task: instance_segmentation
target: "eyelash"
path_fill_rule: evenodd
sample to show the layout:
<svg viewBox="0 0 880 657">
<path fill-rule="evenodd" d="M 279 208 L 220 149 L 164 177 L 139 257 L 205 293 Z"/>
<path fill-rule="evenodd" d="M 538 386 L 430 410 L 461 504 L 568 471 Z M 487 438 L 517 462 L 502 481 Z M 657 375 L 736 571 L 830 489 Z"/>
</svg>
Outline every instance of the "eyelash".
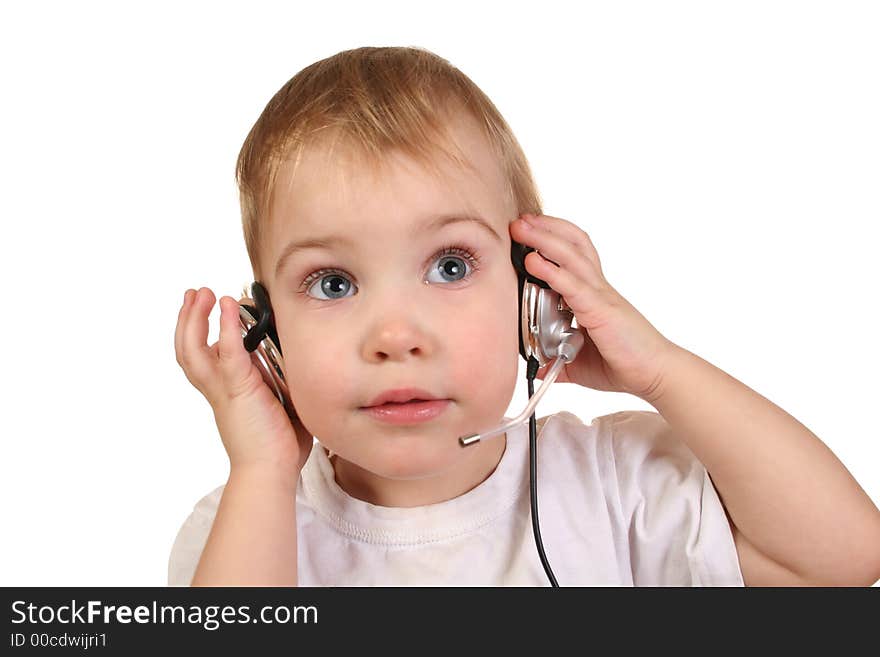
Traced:
<svg viewBox="0 0 880 657">
<path fill-rule="evenodd" d="M 470 273 L 464 278 L 456 282 L 462 282 L 471 278 L 474 274 L 480 270 L 480 257 L 466 246 L 459 244 L 454 244 L 442 248 L 435 252 L 431 259 L 432 260 L 449 255 L 455 255 L 462 256 L 468 263 L 471 269 Z M 311 300 L 320 301 L 326 301 L 323 299 L 316 299 L 307 294 L 313 282 L 324 276 L 331 274 L 337 274 L 349 277 L 347 273 L 341 270 L 332 268 L 322 268 L 308 275 L 303 281 L 300 287 L 299 293 Z"/>
</svg>

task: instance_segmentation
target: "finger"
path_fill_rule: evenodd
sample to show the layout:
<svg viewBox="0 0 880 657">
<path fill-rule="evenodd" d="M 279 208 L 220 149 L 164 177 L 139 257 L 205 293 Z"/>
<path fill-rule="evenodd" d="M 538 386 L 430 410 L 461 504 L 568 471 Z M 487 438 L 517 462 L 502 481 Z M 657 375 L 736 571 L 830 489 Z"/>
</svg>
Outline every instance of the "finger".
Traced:
<svg viewBox="0 0 880 657">
<path fill-rule="evenodd" d="M 557 265 L 543 257 L 541 253 L 535 251 L 527 254 L 524 261 L 527 271 L 534 276 L 547 282 L 553 290 L 560 294 L 573 313 L 578 316 L 588 316 L 598 308 L 606 306 L 601 286 L 591 284 L 565 267 Z"/>
<path fill-rule="evenodd" d="M 179 312 L 175 330 L 174 341 L 176 357 L 178 364 L 183 366 L 182 357 L 183 328 L 185 320 L 193 294 L 190 288 L 185 291 L 183 302 Z"/>
<path fill-rule="evenodd" d="M 600 285 L 603 278 L 595 263 L 577 249 L 575 245 L 563 237 L 538 228 L 526 228 L 522 222 L 517 222 L 513 232 L 514 239 L 527 246 L 535 248 L 545 258 L 554 262 L 567 271 L 591 285 L 596 286 Z"/>
<path fill-rule="evenodd" d="M 209 383 L 214 377 L 214 372 L 216 365 L 211 359 L 207 343 L 207 338 L 209 326 L 208 318 L 214 304 L 214 294 L 209 288 L 202 287 L 197 291 L 184 318 L 183 339 L 183 352 L 187 368 L 194 378 L 202 385 Z"/>
<path fill-rule="evenodd" d="M 244 381 L 247 377 L 251 368 L 250 355 L 244 347 L 239 311 L 239 304 L 233 297 L 223 296 L 220 300 L 221 315 L 220 320 L 220 334 L 218 344 L 218 360 L 221 370 L 229 383 L 236 385 Z"/>
<path fill-rule="evenodd" d="M 536 215 L 528 214 L 529 218 L 538 228 L 568 240 L 596 264 L 597 268 L 601 271 L 601 264 L 598 252 L 587 232 L 575 224 L 563 219 L 544 214 Z"/>
</svg>

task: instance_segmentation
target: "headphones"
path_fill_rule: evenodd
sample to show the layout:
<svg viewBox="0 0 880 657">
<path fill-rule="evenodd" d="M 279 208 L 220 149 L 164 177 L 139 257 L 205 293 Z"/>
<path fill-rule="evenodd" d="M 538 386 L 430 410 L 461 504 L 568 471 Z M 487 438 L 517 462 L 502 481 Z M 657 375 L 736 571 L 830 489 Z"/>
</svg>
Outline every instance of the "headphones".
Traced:
<svg viewBox="0 0 880 657">
<path fill-rule="evenodd" d="M 543 550 L 538 522 L 536 483 L 536 423 L 534 409 L 537 402 L 557 376 L 561 367 L 574 359 L 582 346 L 584 339 L 578 328 L 571 325 L 574 318 L 573 313 L 563 298 L 545 281 L 530 274 L 525 267 L 525 256 L 535 249 L 511 240 L 511 260 L 518 277 L 518 306 L 520 310 L 519 335 L 519 353 L 526 362 L 529 403 L 524 411 L 515 419 L 491 431 L 460 438 L 461 447 L 465 447 L 489 436 L 498 435 L 529 418 L 530 427 L 530 486 L 533 530 L 540 558 L 552 585 L 558 586 Z M 245 348 L 260 371 L 264 380 L 282 404 L 292 420 L 296 416 L 282 366 L 282 354 L 268 294 L 263 285 L 254 280 L 250 292 L 244 288 L 243 296 L 254 301 L 255 305 L 240 303 L 240 324 Z M 536 396 L 532 384 L 537 371 L 552 360 L 556 361 L 545 377 Z"/>
</svg>

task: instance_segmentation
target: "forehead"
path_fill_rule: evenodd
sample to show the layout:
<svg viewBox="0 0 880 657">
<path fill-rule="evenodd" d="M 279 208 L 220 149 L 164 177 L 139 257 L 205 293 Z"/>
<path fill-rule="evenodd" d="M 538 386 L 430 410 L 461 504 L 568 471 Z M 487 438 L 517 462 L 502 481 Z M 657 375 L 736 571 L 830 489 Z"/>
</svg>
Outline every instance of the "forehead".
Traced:
<svg viewBox="0 0 880 657">
<path fill-rule="evenodd" d="M 304 149 L 297 165 L 291 159 L 282 163 L 277 175 L 267 242 L 268 262 L 274 264 L 288 240 L 331 234 L 357 235 L 373 228 L 398 229 L 407 234 L 409 226 L 427 216 L 460 212 L 484 217 L 503 236 L 513 210 L 507 200 L 506 185 L 500 166 L 485 137 L 470 117 L 456 119 L 448 125 L 449 137 L 447 148 L 457 151 L 468 163 L 463 167 L 439 153 L 432 159 L 433 169 L 399 152 L 388 153 L 377 170 L 350 150 L 326 145 Z"/>
</svg>

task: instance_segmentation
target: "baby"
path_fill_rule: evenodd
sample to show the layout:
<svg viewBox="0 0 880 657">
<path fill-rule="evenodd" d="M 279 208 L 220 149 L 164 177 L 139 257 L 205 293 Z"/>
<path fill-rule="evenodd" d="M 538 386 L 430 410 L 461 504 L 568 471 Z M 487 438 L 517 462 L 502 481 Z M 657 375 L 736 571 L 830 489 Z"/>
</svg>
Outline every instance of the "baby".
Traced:
<svg viewBox="0 0 880 657">
<path fill-rule="evenodd" d="M 520 312 L 517 274 L 511 262 L 511 240 L 536 250 L 525 258 L 526 269 L 565 298 L 585 345 L 556 381 L 636 395 L 658 410 L 614 413 L 585 424 L 568 411 L 537 420 L 541 536 L 558 584 L 627 586 L 870 585 L 880 578 L 880 512 L 835 456 L 803 425 L 759 394 L 662 335 L 605 280 L 597 252 L 587 233 L 568 221 L 544 215 L 527 160 L 504 119 L 483 92 L 450 63 L 423 49 L 388 47 L 343 51 L 302 70 L 272 97 L 242 146 L 237 168 L 245 241 L 255 278 L 268 292 L 295 417 L 291 420 L 243 346 L 236 298 L 220 297 L 220 340 L 207 347 L 208 317 L 216 299 L 210 289 L 186 290 L 175 333 L 176 356 L 188 379 L 209 401 L 231 466 L 228 481 L 199 501 L 178 534 L 169 560 L 169 584 L 344 586 L 404 585 L 547 586 L 549 581 L 535 545 L 529 502 L 529 438 L 526 424 L 463 449 L 458 439 L 502 424 L 517 382 Z"/>
</svg>

